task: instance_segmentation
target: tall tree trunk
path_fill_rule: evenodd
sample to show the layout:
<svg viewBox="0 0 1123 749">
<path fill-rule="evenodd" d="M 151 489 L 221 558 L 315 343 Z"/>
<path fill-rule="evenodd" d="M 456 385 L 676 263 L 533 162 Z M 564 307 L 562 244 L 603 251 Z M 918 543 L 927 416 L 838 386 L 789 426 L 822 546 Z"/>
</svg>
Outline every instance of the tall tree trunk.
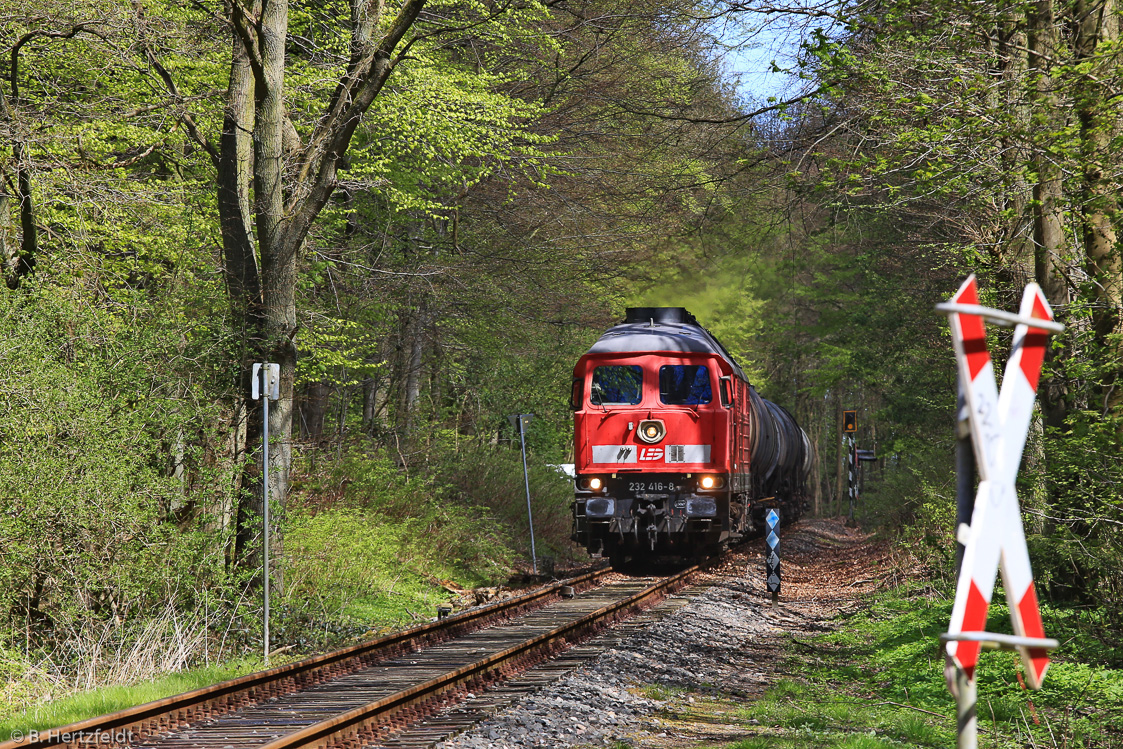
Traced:
<svg viewBox="0 0 1123 749">
<path fill-rule="evenodd" d="M 0 263 L 6 284 L 14 276 L 19 259 L 19 250 L 18 239 L 12 221 L 10 200 L 5 181 L 5 175 L 0 172 Z"/>
<path fill-rule="evenodd" d="M 288 0 L 256 0 L 251 4 L 227 0 L 226 10 L 235 38 L 221 144 L 218 155 L 218 200 L 231 305 L 245 341 L 240 384 L 248 418 L 247 453 L 256 454 L 260 436 L 261 404 L 249 401 L 249 365 L 256 360 L 280 364 L 280 399 L 270 404 L 270 496 L 281 514 L 289 486 L 294 387 L 297 353 L 293 340 L 297 331 L 295 298 L 298 254 L 309 231 L 337 187 L 337 174 L 359 122 L 379 94 L 398 61 L 394 51 L 416 20 L 426 0 L 405 0 L 394 19 L 382 25 L 380 0 L 351 0 L 351 58 L 332 98 L 303 145 L 289 119 L 284 105 Z M 256 564 L 254 517 L 261 516 L 260 468 L 250 468 L 240 486 L 236 558 L 248 567 Z M 254 190 L 252 208 L 247 195 L 250 173 Z M 386 33 L 377 40 L 373 34 L 382 27 Z"/>
<path fill-rule="evenodd" d="M 1005 187 L 1004 219 L 999 229 L 998 277 L 1007 288 L 1020 290 L 1033 278 L 1034 252 L 1032 237 L 1032 223 L 1027 199 L 1031 191 L 1027 179 L 1026 158 L 1015 132 L 1027 130 L 1030 116 L 1029 103 L 1025 96 L 1022 83 L 1026 73 L 1026 58 L 1022 52 L 1027 42 L 1025 30 L 1011 9 L 1007 8 L 998 15 L 996 32 L 996 50 L 997 66 L 992 75 L 1003 82 L 993 93 L 995 111 L 1007 111 L 1017 124 L 1016 130 L 1005 130 L 1000 134 L 1002 167 L 1008 181 Z"/>
<path fill-rule="evenodd" d="M 379 380 L 372 377 L 365 377 L 361 383 L 362 401 L 362 409 L 361 430 L 366 433 L 370 433 L 373 429 L 377 405 L 378 384 Z"/>
<path fill-rule="evenodd" d="M 1056 58 L 1057 30 L 1053 0 L 1036 0 L 1027 8 L 1027 40 L 1030 81 L 1029 95 L 1032 103 L 1033 164 L 1036 175 L 1032 190 L 1032 204 L 1034 259 L 1034 276 L 1052 307 L 1060 308 L 1071 302 L 1071 289 L 1065 277 L 1068 264 L 1063 225 L 1063 190 L 1062 177 L 1053 134 L 1061 131 L 1060 112 L 1051 69 Z M 1063 426 L 1067 411 L 1067 383 L 1062 376 L 1049 376 L 1042 382 L 1040 404 L 1045 425 L 1058 428 Z M 1051 347 L 1046 355 L 1051 362 L 1055 356 Z"/>
<path fill-rule="evenodd" d="M 1111 141 L 1119 126 L 1113 93 L 1103 81 L 1117 62 L 1114 46 L 1118 40 L 1118 18 L 1114 0 L 1076 0 L 1073 7 L 1075 28 L 1074 49 L 1077 63 L 1083 63 L 1083 73 L 1077 76 L 1074 97 L 1080 128 L 1082 173 L 1082 191 L 1079 211 L 1080 231 L 1084 246 L 1088 274 L 1093 279 L 1092 292 L 1094 303 L 1092 317 L 1094 339 L 1097 346 L 1113 363 L 1111 370 L 1103 375 L 1100 382 L 1101 408 L 1106 412 L 1118 412 L 1123 405 L 1123 383 L 1120 370 L 1123 346 L 1119 339 L 1123 290 L 1123 265 L 1120 260 L 1115 223 L 1119 216 L 1118 194 L 1119 186 L 1109 175 L 1107 165 L 1111 157 Z"/>
<path fill-rule="evenodd" d="M 428 325 L 428 304 L 426 299 L 421 298 L 416 310 L 410 310 L 410 319 L 406 329 L 406 339 L 407 355 L 405 365 L 403 396 L 403 422 L 406 434 L 412 436 L 416 426 L 418 406 L 420 399 L 425 349 L 425 341 Z"/>
<path fill-rule="evenodd" d="M 298 409 L 300 417 L 300 433 L 306 440 L 317 443 L 322 442 L 324 425 L 329 404 L 329 400 L 332 390 L 329 384 L 322 382 L 316 382 L 303 387 Z"/>
<path fill-rule="evenodd" d="M 1030 72 L 1032 79 L 1030 94 L 1033 102 L 1032 131 L 1045 134 L 1035 138 L 1033 146 L 1033 163 L 1037 177 L 1033 186 L 1033 224 L 1035 277 L 1051 304 L 1062 305 L 1070 302 L 1070 289 L 1064 277 L 1065 238 L 1063 228 L 1063 194 L 1059 161 L 1052 138 L 1060 126 L 1060 111 L 1051 70 L 1056 53 L 1057 30 L 1052 0 L 1037 0 L 1030 6 L 1028 43 Z"/>
<path fill-rule="evenodd" d="M 836 516 L 841 516 L 843 512 L 843 498 L 845 491 L 847 478 L 845 462 L 845 452 L 842 446 L 843 406 L 841 394 L 836 391 L 836 429 L 834 435 L 832 435 L 836 450 L 836 488 L 835 492 L 836 506 Z"/>
<path fill-rule="evenodd" d="M 15 196 L 18 207 L 21 233 L 18 249 L 14 237 L 10 236 L 11 209 L 6 185 L 0 185 L 0 240 L 3 252 L 2 259 L 5 282 L 10 289 L 18 288 L 22 280 L 33 271 L 38 254 L 38 237 L 32 193 L 31 173 L 26 144 L 17 137 L 11 143 L 15 177 Z M 7 122 L 10 130 L 15 135 L 18 131 L 15 116 L 4 90 L 0 86 L 0 118 Z M 18 94 L 18 68 L 12 64 L 9 81 L 14 99 Z M 17 59 L 17 54 L 13 54 L 13 61 Z M 7 176 L 0 174 L 0 180 Z"/>
<path fill-rule="evenodd" d="M 260 277 L 252 230 L 252 213 L 249 190 L 253 171 L 252 135 L 255 121 L 254 95 L 255 83 L 249 53 L 243 40 L 234 34 L 230 73 L 217 164 L 217 201 L 223 244 L 225 275 L 233 318 L 243 341 L 240 364 L 238 419 L 232 451 L 236 465 L 241 465 L 260 449 L 262 411 L 259 403 L 251 400 L 251 363 L 260 359 L 259 348 L 262 309 Z M 233 562 L 250 567 L 260 565 L 260 519 L 263 512 L 260 468 L 253 467 L 237 471 L 234 482 L 236 529 Z M 250 12 L 260 13 L 260 3 L 254 3 Z"/>
<path fill-rule="evenodd" d="M 284 149 L 286 114 L 284 104 L 284 87 L 288 14 L 288 0 L 262 0 L 262 9 L 256 29 L 258 67 L 254 89 L 256 106 L 253 133 L 254 157 L 253 171 L 255 223 L 261 261 L 262 323 L 260 346 L 263 360 L 280 365 L 280 398 L 269 403 L 269 483 L 270 519 L 278 524 L 283 518 L 283 510 L 288 493 L 291 460 L 295 373 L 297 357 L 293 338 L 296 332 L 295 292 L 297 251 L 303 239 L 295 240 L 285 233 Z M 282 552 L 282 535 L 271 532 L 271 553 L 279 557 Z"/>
<path fill-rule="evenodd" d="M 813 405 L 810 415 L 810 426 L 811 432 L 809 436 L 812 449 L 812 468 L 809 480 L 812 493 L 813 513 L 817 518 L 822 515 L 822 474 L 820 460 L 820 445 L 822 438 L 823 426 L 822 426 L 824 414 L 818 412 L 821 407 L 821 399 Z"/>
</svg>

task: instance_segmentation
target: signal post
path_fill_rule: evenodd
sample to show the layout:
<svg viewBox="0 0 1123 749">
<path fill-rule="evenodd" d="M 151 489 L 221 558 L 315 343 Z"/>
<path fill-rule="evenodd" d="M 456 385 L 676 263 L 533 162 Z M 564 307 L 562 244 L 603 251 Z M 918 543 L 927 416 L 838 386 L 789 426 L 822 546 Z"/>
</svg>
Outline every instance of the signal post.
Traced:
<svg viewBox="0 0 1123 749">
<path fill-rule="evenodd" d="M 847 525 L 851 527 L 854 523 L 856 494 L 856 482 L 855 437 L 857 429 L 857 410 L 843 410 L 843 442 L 847 448 L 846 466 L 847 470 L 847 490 L 848 500 Z"/>
</svg>

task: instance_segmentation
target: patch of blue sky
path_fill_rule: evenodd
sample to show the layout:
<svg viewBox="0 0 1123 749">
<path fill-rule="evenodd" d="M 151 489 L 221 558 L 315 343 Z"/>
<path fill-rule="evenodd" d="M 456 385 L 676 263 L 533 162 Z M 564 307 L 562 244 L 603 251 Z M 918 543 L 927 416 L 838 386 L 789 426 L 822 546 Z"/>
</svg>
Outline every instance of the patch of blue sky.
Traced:
<svg viewBox="0 0 1123 749">
<path fill-rule="evenodd" d="M 710 30 L 719 46 L 718 59 L 726 78 L 736 90 L 741 107 L 747 111 L 763 107 L 775 101 L 791 100 L 814 89 L 814 82 L 799 76 L 801 44 L 817 29 L 830 36 L 838 31 L 838 23 L 828 16 L 815 16 L 813 8 L 823 9 L 828 3 L 799 3 L 785 8 L 772 5 L 754 7 L 748 3 L 738 6 L 741 10 L 720 14 L 712 21 Z"/>
</svg>

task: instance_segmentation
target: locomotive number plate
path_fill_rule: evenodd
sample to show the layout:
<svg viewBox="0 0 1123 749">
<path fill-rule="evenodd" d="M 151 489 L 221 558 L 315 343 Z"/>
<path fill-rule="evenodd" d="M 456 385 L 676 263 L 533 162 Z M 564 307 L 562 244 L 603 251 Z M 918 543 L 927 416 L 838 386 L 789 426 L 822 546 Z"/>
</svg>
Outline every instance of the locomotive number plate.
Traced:
<svg viewBox="0 0 1123 749">
<path fill-rule="evenodd" d="M 672 492 L 676 490 L 675 484 L 668 482 L 629 482 L 628 486 L 628 490 L 635 493 L 650 492 Z"/>
</svg>

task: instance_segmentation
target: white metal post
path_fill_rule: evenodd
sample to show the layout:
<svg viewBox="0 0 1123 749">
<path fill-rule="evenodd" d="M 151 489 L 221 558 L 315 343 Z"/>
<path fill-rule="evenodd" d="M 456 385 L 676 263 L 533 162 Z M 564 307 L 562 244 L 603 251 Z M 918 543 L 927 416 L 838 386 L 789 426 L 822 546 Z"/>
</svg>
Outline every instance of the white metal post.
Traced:
<svg viewBox="0 0 1123 749">
<path fill-rule="evenodd" d="M 265 666 L 269 666 L 270 640 L 270 606 L 269 543 L 269 402 L 269 388 L 267 384 L 267 366 L 262 366 L 261 371 L 262 382 L 261 387 L 263 406 L 263 559 L 264 627 L 263 640 L 264 660 Z"/>
<path fill-rule="evenodd" d="M 524 480 L 526 491 L 528 515 L 530 534 L 532 567 L 534 576 L 538 574 L 531 504 L 525 442 L 525 423 L 530 415 L 519 414 L 517 416 L 524 472 Z"/>
<path fill-rule="evenodd" d="M 263 400 L 263 417 L 262 432 L 263 450 L 262 457 L 263 535 L 263 653 L 265 664 L 268 665 L 270 649 L 270 585 L 269 562 L 270 525 L 269 458 L 269 401 L 279 399 L 279 365 L 268 363 L 254 363 L 251 374 L 251 400 Z"/>
<path fill-rule="evenodd" d="M 955 671 L 956 699 L 957 731 L 957 749 L 977 749 L 977 686 L 975 680 L 969 677 L 964 669 L 956 666 Z"/>
<path fill-rule="evenodd" d="M 961 376 L 957 377 L 958 389 L 956 434 L 957 512 L 955 532 L 957 539 L 961 536 L 959 529 L 970 525 L 974 507 L 975 493 L 974 481 L 976 470 L 969 420 L 970 414 L 966 404 L 966 397 Z M 954 687 L 952 691 L 956 699 L 957 731 L 957 749 L 977 749 L 977 687 L 975 681 L 947 654 L 949 668 L 954 669 Z M 963 544 L 957 540 L 956 557 L 957 578 L 962 564 Z"/>
</svg>

